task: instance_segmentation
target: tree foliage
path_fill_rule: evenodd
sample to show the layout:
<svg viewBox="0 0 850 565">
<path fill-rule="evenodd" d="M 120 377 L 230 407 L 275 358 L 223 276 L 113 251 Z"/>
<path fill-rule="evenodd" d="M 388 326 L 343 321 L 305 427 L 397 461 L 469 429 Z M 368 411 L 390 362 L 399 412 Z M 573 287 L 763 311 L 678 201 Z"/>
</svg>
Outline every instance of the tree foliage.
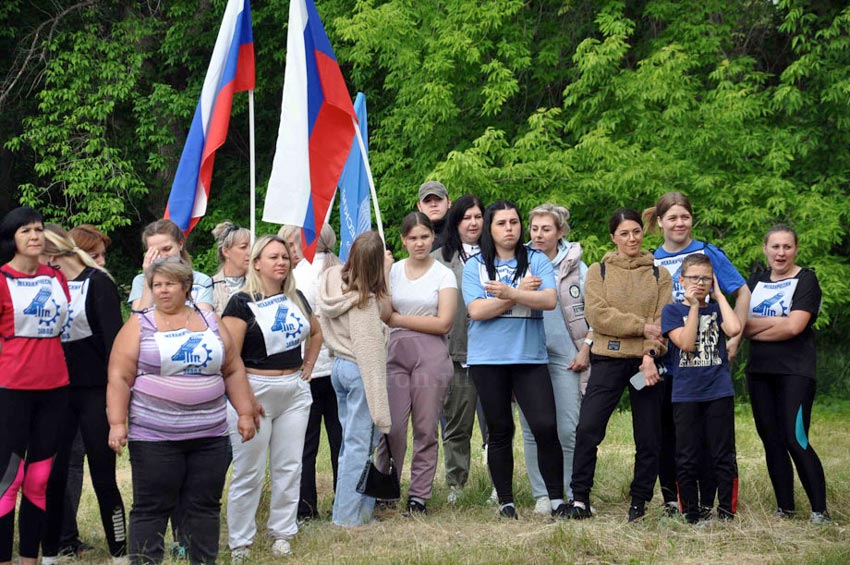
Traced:
<svg viewBox="0 0 850 565">
<path fill-rule="evenodd" d="M 390 242 L 398 249 L 399 219 L 416 204 L 416 187 L 429 177 L 445 181 L 453 197 L 474 191 L 486 201 L 510 197 L 525 210 L 550 199 L 572 210 L 573 237 L 583 242 L 592 261 L 610 247 L 605 227 L 608 214 L 617 206 L 648 207 L 666 190 L 685 191 L 695 204 L 697 236 L 721 245 L 743 274 L 760 264 L 762 234 L 775 222 L 789 223 L 801 233 L 801 263 L 815 266 L 825 291 L 825 323 L 848 312 L 850 298 L 848 173 L 850 161 L 850 11 L 842 2 L 789 0 L 622 1 L 546 0 L 530 3 L 517 0 L 418 2 L 411 0 L 317 0 L 317 5 L 351 90 L 368 94 L 372 164 Z M 123 248 L 137 258 L 139 226 L 162 214 L 226 0 L 177 0 L 131 4 L 110 0 L 86 0 L 62 6 L 50 0 L 9 0 L 0 6 L 0 72 L 1 192 L 38 207 L 63 223 L 92 222 L 112 231 Z M 257 65 L 257 164 L 260 205 L 274 150 L 283 81 L 288 1 L 255 0 L 253 12 Z M 214 268 L 208 229 L 225 217 L 247 223 L 248 157 L 246 96 L 236 96 L 229 140 L 217 155 L 211 209 L 191 237 L 198 265 L 208 271 Z"/>
</svg>

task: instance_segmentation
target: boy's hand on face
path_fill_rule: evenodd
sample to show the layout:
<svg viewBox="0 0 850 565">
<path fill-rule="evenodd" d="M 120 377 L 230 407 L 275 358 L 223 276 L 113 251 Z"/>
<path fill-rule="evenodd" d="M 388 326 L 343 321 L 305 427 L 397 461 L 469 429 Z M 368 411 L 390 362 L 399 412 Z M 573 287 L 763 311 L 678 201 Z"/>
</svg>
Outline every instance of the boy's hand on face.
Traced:
<svg viewBox="0 0 850 565">
<path fill-rule="evenodd" d="M 698 284 L 691 284 L 686 288 L 685 293 L 685 298 L 687 303 L 691 306 L 700 306 L 700 301 L 695 295 L 698 290 Z"/>
</svg>

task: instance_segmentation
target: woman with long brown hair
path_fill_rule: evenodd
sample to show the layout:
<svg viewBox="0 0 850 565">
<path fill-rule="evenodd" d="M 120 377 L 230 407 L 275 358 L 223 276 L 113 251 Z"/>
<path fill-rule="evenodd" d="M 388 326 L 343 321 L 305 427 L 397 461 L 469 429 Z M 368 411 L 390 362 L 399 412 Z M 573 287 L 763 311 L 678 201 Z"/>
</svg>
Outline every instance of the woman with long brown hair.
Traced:
<svg viewBox="0 0 850 565">
<path fill-rule="evenodd" d="M 343 439 L 339 462 L 337 490 L 333 510 L 333 524 L 348 527 L 361 525 L 371 520 L 375 499 L 358 493 L 356 487 L 378 433 L 389 433 L 391 425 L 387 388 L 387 363 L 385 322 L 393 311 L 388 296 L 387 280 L 393 261 L 377 232 L 365 232 L 354 241 L 347 263 L 327 269 L 321 277 L 319 292 L 320 319 L 325 340 L 334 358 L 334 364 L 331 379 L 336 392 Z"/>
</svg>

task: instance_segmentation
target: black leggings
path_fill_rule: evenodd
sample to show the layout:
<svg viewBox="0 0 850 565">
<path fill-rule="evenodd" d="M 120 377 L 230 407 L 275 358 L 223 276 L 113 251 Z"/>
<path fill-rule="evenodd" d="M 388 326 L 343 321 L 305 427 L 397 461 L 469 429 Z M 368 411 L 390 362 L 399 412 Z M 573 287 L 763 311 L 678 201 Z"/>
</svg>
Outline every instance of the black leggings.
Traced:
<svg viewBox="0 0 850 565">
<path fill-rule="evenodd" d="M 59 433 L 62 426 L 61 416 L 67 403 L 67 386 L 56 389 L 40 391 L 0 389 L 0 562 L 11 561 L 14 530 L 15 507 L 18 492 L 22 490 L 19 521 L 19 555 L 25 558 L 37 558 L 46 515 L 45 500 L 47 485 L 53 458 L 56 452 Z"/>
<path fill-rule="evenodd" d="M 469 367 L 469 372 L 476 386 L 483 409 L 489 433 L 488 444 L 488 467 L 501 504 L 513 502 L 512 482 L 513 472 L 513 438 L 515 429 L 511 402 L 512 394 L 525 415 L 538 447 L 538 464 L 550 499 L 563 499 L 563 454 L 557 434 L 555 402 L 547 364 L 519 364 L 515 365 L 478 365 Z"/>
<path fill-rule="evenodd" d="M 106 387 L 71 387 L 69 391 L 68 409 L 63 416 L 63 428 L 60 435 L 60 442 L 47 490 L 47 524 L 42 545 L 44 555 L 52 556 L 57 555 L 64 515 L 65 495 L 68 473 L 68 466 L 72 445 L 78 429 L 84 441 L 93 487 L 98 500 L 101 518 L 110 552 L 114 557 L 126 554 L 126 530 L 124 506 L 115 476 L 116 455 L 108 446 L 109 426 L 106 415 Z"/>
<path fill-rule="evenodd" d="M 826 508 L 826 488 L 823 467 L 808 439 L 811 412 L 816 390 L 816 380 L 803 376 L 748 373 L 748 387 L 756 428 L 763 442 L 768 470 L 779 508 L 789 512 L 795 510 L 794 495 L 794 474 L 791 462 L 792 460 L 808 497 L 813 512 L 824 512 Z"/>
<path fill-rule="evenodd" d="M 313 400 L 310 410 L 303 451 L 298 516 L 303 517 L 317 517 L 316 461 L 319 449 L 322 424 L 323 419 L 328 439 L 332 469 L 334 490 L 336 489 L 339 453 L 342 441 L 342 430 L 338 415 L 337 398 L 330 377 L 323 377 L 313 378 L 310 382 L 311 391 Z"/>
</svg>

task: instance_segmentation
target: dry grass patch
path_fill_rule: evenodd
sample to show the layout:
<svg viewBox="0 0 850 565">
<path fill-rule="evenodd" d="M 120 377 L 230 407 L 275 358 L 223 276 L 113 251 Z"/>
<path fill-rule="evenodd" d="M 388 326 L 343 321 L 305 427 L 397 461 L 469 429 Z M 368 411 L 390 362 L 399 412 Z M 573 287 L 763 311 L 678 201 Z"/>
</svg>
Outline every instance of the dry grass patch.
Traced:
<svg viewBox="0 0 850 565">
<path fill-rule="evenodd" d="M 515 484 L 520 521 L 498 520 L 495 507 L 486 503 L 492 487 L 481 457 L 480 441 L 473 441 L 473 466 L 470 482 L 456 507 L 447 505 L 442 465 L 438 470 L 434 494 L 425 517 L 407 517 L 397 511 L 384 512 L 373 525 L 347 530 L 332 526 L 327 519 L 307 523 L 292 542 L 294 556 L 283 561 L 270 555 L 271 540 L 260 534 L 253 549 L 253 563 L 395 563 L 399 564 L 538 563 L 801 563 L 850 564 L 850 513 L 850 403 L 816 405 L 811 433 L 812 443 L 823 460 L 828 483 L 828 501 L 836 525 L 821 528 L 807 523 L 809 507 L 801 486 L 797 485 L 798 518 L 782 522 L 772 517 L 775 505 L 761 446 L 747 405 L 737 407 L 736 430 L 741 491 L 738 519 L 730 524 L 715 522 L 702 529 L 662 517 L 658 493 L 640 524 L 625 523 L 634 449 L 631 437 L 631 419 L 628 413 L 615 413 L 601 449 L 592 502 L 598 513 L 594 519 L 581 522 L 556 522 L 533 515 L 533 501 L 525 471 L 520 434 L 515 441 Z M 85 558 L 89 563 L 105 562 L 107 558 L 95 498 L 87 480 L 80 512 L 80 528 L 84 539 L 100 547 Z M 320 512 L 327 517 L 332 504 L 330 467 L 326 450 L 319 458 Z M 132 500 L 129 465 L 125 454 L 119 465 L 119 482 L 129 510 Z M 268 498 L 265 492 L 258 519 L 261 533 L 267 513 Z M 226 526 L 223 520 L 221 563 L 227 563 Z"/>
</svg>

